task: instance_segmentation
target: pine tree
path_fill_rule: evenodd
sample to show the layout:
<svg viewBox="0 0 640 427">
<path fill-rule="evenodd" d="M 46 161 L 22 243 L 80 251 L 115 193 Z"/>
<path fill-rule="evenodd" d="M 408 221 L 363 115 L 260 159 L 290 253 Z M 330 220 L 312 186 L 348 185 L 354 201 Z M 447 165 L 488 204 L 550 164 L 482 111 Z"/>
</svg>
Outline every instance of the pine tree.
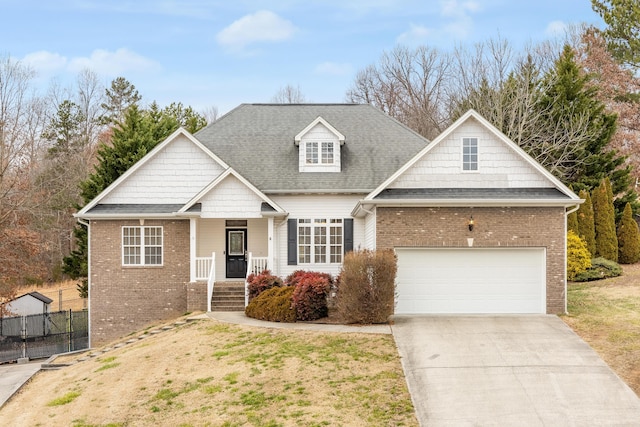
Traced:
<svg viewBox="0 0 640 427">
<path fill-rule="evenodd" d="M 615 217 L 612 199 L 610 189 L 611 185 L 607 177 L 605 178 L 598 187 L 594 189 L 592 197 L 594 212 L 594 222 L 596 246 L 596 255 L 612 261 L 618 262 L 618 245 L 615 226 Z"/>
<path fill-rule="evenodd" d="M 137 106 L 141 97 L 133 84 L 123 77 L 118 77 L 111 82 L 110 88 L 105 89 L 105 95 L 108 101 L 100 105 L 105 110 L 105 114 L 99 120 L 104 124 L 113 124 L 124 120 L 124 115 L 127 109 L 132 106 Z"/>
<path fill-rule="evenodd" d="M 581 190 L 578 196 L 586 201 L 580 205 L 580 207 L 577 212 L 578 226 L 578 235 L 585 240 L 588 249 L 592 256 L 595 256 L 596 252 L 595 231 L 594 226 L 594 214 L 592 201 L 589 192 L 585 190 Z"/>
<path fill-rule="evenodd" d="M 635 263 L 640 260 L 640 231 L 636 222 L 633 218 L 631 205 L 627 203 L 623 212 L 622 217 L 617 230 L 617 234 L 619 249 L 619 263 L 629 264 Z"/>
<path fill-rule="evenodd" d="M 567 231 L 572 231 L 577 235 L 579 235 L 579 231 L 578 216 L 577 211 L 575 211 L 567 215 Z"/>
</svg>

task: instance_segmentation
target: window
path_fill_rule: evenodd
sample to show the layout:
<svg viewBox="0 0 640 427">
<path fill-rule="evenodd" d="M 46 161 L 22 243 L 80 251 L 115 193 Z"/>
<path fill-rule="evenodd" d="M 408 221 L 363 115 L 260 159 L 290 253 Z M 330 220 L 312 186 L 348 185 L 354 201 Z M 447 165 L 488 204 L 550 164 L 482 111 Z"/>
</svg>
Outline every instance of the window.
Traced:
<svg viewBox="0 0 640 427">
<path fill-rule="evenodd" d="M 151 265 L 162 265 L 163 239 L 163 227 L 158 227 L 126 226 L 122 228 L 122 261 L 123 265 L 136 265 L 140 266 Z"/>
<path fill-rule="evenodd" d="M 478 138 L 463 138 L 462 142 L 463 144 L 463 171 L 478 171 Z"/>
<path fill-rule="evenodd" d="M 334 142 L 306 142 L 306 164 L 334 164 Z"/>
<path fill-rule="evenodd" d="M 317 263 L 341 263 L 343 250 L 343 219 L 323 219 L 298 219 L 298 263 L 302 264 Z"/>
</svg>

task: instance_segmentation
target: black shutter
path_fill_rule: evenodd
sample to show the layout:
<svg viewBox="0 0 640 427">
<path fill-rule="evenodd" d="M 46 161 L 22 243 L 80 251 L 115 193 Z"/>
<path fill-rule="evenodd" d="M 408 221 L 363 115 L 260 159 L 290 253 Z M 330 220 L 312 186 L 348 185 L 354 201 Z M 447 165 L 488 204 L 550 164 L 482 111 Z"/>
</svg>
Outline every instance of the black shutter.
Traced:
<svg viewBox="0 0 640 427">
<path fill-rule="evenodd" d="M 343 223 L 344 227 L 344 254 L 353 250 L 353 218 L 346 218 Z"/>
<path fill-rule="evenodd" d="M 297 219 L 288 219 L 287 231 L 288 247 L 288 265 L 297 265 Z"/>
</svg>

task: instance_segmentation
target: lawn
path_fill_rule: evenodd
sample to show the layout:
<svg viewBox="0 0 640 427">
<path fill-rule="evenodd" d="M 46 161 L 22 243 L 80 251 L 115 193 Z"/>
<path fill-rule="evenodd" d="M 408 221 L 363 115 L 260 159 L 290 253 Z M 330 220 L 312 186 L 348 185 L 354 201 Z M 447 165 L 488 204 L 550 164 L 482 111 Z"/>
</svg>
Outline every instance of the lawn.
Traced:
<svg viewBox="0 0 640 427">
<path fill-rule="evenodd" d="M 0 412 L 3 425 L 126 426 L 348 426 L 418 426 L 392 335 L 349 334 L 295 331 L 224 324 L 208 319 L 188 323 L 112 350 L 60 370 L 38 373 Z M 67 360 L 77 360 L 77 356 L 66 356 Z"/>
<path fill-rule="evenodd" d="M 620 277 L 585 283 L 568 283 L 568 307 L 569 315 L 563 316 L 563 320 L 594 349 L 617 374 L 640 396 L 640 264 L 623 266 L 624 274 Z"/>
</svg>

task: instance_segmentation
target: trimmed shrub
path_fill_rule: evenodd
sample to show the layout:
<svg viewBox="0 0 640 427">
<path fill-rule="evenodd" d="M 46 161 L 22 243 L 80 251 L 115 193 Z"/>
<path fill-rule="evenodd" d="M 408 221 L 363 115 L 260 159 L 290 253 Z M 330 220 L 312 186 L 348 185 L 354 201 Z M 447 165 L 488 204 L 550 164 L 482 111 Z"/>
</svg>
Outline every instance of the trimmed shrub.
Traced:
<svg viewBox="0 0 640 427">
<path fill-rule="evenodd" d="M 578 213 L 575 211 L 567 215 L 567 229 L 568 231 L 572 231 L 578 235 L 579 235 Z"/>
<path fill-rule="evenodd" d="M 286 286 L 297 286 L 299 282 L 302 277 L 308 274 L 312 274 L 326 278 L 330 285 L 333 281 L 331 274 L 319 272 L 312 272 L 304 270 L 296 270 L 287 277 L 284 282 Z"/>
<path fill-rule="evenodd" d="M 618 245 L 615 224 L 615 216 L 612 197 L 611 196 L 611 185 L 609 179 L 605 178 L 598 187 L 593 190 L 592 198 L 594 213 L 594 221 L 596 248 L 596 256 L 603 257 L 612 261 L 618 261 Z"/>
<path fill-rule="evenodd" d="M 630 264 L 638 262 L 640 259 L 640 231 L 636 222 L 633 218 L 632 210 L 630 203 L 627 203 L 624 209 L 617 231 L 617 236 L 619 248 L 619 262 L 625 264 Z"/>
<path fill-rule="evenodd" d="M 272 275 L 269 270 L 265 270 L 257 275 L 252 273 L 247 277 L 248 287 L 248 291 L 249 301 L 261 294 L 263 292 L 267 290 L 275 287 L 279 287 L 283 286 L 282 279 L 276 276 Z"/>
<path fill-rule="evenodd" d="M 328 315 L 327 297 L 332 283 L 331 276 L 325 273 L 309 272 L 302 274 L 297 274 L 295 278 L 296 285 L 294 287 L 293 298 L 293 302 L 298 320 L 307 321 L 319 319 Z"/>
<path fill-rule="evenodd" d="M 596 253 L 595 231 L 594 226 L 594 214 L 592 200 L 589 192 L 585 190 L 581 190 L 578 196 L 586 201 L 582 204 L 581 204 L 577 212 L 578 224 L 578 236 L 585 240 L 588 249 L 593 257 Z"/>
<path fill-rule="evenodd" d="M 395 253 L 391 250 L 380 250 L 376 251 L 364 250 L 359 250 L 346 253 L 340 277 L 340 281 L 337 292 L 337 306 L 338 312 L 344 322 L 365 324 L 374 323 L 386 323 L 394 311 L 395 283 L 397 264 Z"/>
<path fill-rule="evenodd" d="M 294 291 L 294 287 L 274 287 L 261 293 L 249 303 L 245 310 L 245 314 L 250 317 L 262 320 L 277 322 L 296 322 L 296 311 L 292 303 L 292 296 Z"/>
<path fill-rule="evenodd" d="M 582 282 L 598 280 L 620 276 L 622 273 L 622 269 L 619 264 L 601 257 L 591 259 L 591 266 L 585 271 L 577 275 L 573 280 L 577 282 Z"/>
<path fill-rule="evenodd" d="M 591 266 L 591 256 L 586 247 L 586 243 L 571 230 L 567 234 L 567 280 L 574 280 L 577 275 L 585 271 Z"/>
</svg>

